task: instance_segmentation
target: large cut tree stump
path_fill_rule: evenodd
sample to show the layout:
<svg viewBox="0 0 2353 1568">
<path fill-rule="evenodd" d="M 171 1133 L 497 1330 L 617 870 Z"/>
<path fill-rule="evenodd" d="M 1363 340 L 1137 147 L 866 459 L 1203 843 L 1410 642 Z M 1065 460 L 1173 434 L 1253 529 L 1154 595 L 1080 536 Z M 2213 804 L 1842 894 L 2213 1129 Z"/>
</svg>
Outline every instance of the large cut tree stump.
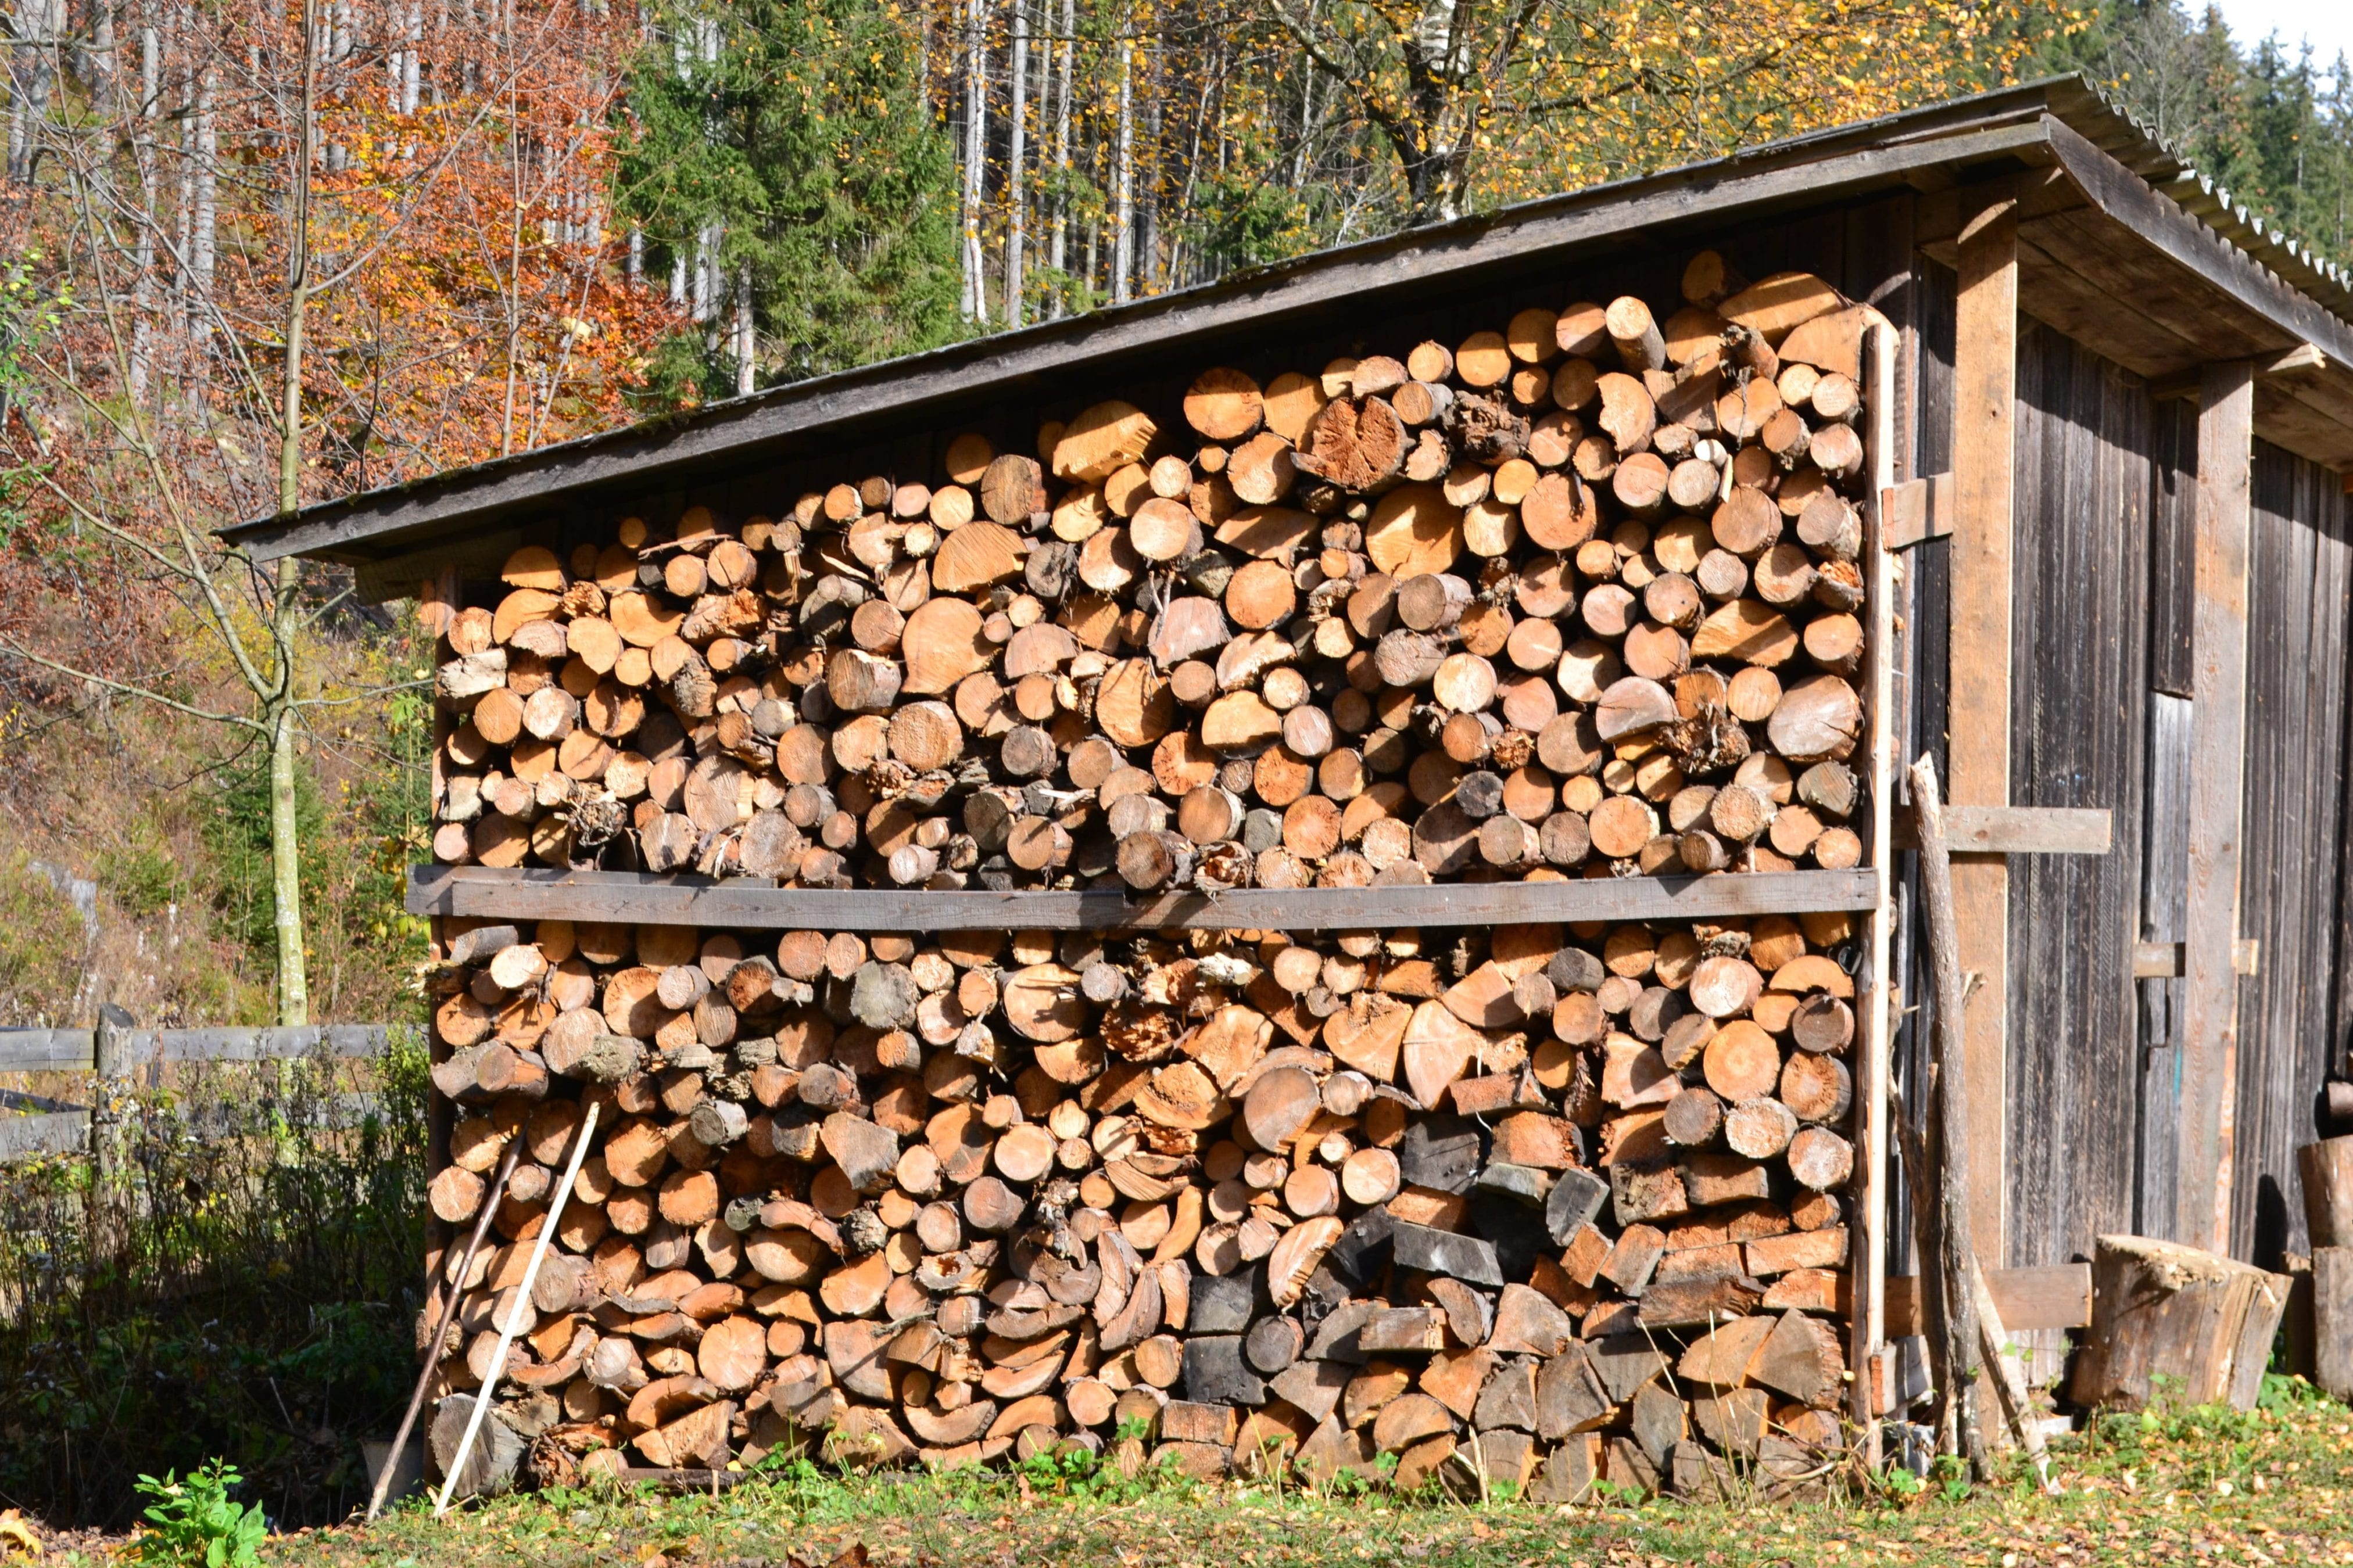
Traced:
<svg viewBox="0 0 2353 1568">
<path fill-rule="evenodd" d="M 2241 1411 L 2253 1408 L 2274 1334 L 2287 1302 L 2287 1278 L 2181 1245 L 2128 1236 L 2104 1236 L 2097 1239 L 2094 1268 L 2093 1318 L 2070 1394 L 2080 1405 L 2131 1409 L 2166 1401 L 2192 1405 L 2226 1401 Z"/>
</svg>

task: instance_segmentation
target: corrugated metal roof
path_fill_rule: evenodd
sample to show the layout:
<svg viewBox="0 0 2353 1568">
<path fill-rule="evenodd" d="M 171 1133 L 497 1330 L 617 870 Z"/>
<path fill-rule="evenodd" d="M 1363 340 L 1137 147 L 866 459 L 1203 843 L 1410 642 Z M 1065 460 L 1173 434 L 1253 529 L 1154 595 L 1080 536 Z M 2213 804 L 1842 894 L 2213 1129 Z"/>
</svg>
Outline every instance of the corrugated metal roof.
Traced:
<svg viewBox="0 0 2353 1568">
<path fill-rule="evenodd" d="M 2232 192 L 2196 168 L 2154 125 L 2136 115 L 2128 106 L 2085 76 L 2060 76 L 2025 86 L 2048 92 L 2052 111 L 2078 132 L 2146 180 L 2191 216 L 2338 316 L 2353 322 L 2353 271 L 2316 253 L 2310 246 L 2250 210 Z"/>
</svg>

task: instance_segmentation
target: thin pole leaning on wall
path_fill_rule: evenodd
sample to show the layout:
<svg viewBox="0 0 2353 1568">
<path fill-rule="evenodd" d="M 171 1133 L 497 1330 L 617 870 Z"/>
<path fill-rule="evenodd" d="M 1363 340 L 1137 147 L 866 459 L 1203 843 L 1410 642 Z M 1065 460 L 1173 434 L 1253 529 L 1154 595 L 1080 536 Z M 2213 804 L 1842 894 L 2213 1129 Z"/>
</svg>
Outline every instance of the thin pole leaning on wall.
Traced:
<svg viewBox="0 0 2353 1568">
<path fill-rule="evenodd" d="M 470 1279 L 471 1268 L 501 1201 L 507 1191 L 524 1140 L 519 1133 L 510 1140 L 495 1181 L 484 1194 L 475 1225 L 454 1277 L 448 1281 L 447 1296 L 437 1298 L 431 1337 L 413 1394 L 390 1447 L 385 1465 L 374 1483 L 364 1519 L 372 1521 L 380 1511 L 442 1354 L 460 1301 Z"/>
<path fill-rule="evenodd" d="M 492 1395 L 532 1298 L 533 1285 L 578 1174 L 596 1125 L 601 1101 L 590 1100 L 562 1180 L 541 1228 L 513 1302 L 501 1329 L 499 1342 L 433 1510 L 437 1519 L 446 1512 L 491 1403 Z"/>
</svg>

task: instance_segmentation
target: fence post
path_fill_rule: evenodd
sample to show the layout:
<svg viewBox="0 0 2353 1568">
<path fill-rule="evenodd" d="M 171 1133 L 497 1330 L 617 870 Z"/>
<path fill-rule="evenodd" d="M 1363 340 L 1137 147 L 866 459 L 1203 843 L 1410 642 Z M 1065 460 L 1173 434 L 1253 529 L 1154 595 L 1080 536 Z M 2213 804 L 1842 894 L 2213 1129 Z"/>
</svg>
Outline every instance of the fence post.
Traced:
<svg viewBox="0 0 2353 1568">
<path fill-rule="evenodd" d="M 134 1064 L 131 1059 L 131 1034 L 136 1020 L 122 1007 L 111 1003 L 101 1005 L 93 1036 L 94 1080 L 90 1118 L 92 1175 L 89 1201 L 93 1256 L 104 1256 L 116 1249 L 126 1234 L 131 1186 L 125 1116 Z"/>
</svg>

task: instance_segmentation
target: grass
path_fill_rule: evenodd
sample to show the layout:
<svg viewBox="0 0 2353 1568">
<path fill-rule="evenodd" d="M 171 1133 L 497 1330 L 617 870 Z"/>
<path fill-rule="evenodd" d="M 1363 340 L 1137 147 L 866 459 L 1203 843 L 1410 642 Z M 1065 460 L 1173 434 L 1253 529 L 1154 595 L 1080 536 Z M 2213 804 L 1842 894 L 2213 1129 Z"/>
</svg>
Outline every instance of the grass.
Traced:
<svg viewBox="0 0 2353 1568">
<path fill-rule="evenodd" d="M 1817 1564 L 1948 1564 L 1991 1568 L 2193 1563 L 2353 1563 L 2353 1414 L 2297 1383 L 2273 1378 L 2263 1408 L 2242 1415 L 2218 1408 L 2109 1418 L 2057 1450 L 2064 1496 L 2044 1498 L 2020 1473 L 1974 1491 L 1955 1482 L 1874 1488 L 1831 1500 L 1695 1506 L 1666 1500 L 1559 1510 L 1505 1500 L 1481 1504 L 1187 1482 L 1040 1465 L 1008 1475 L 838 1477 L 800 1466 L 713 1497 L 567 1490 L 498 1500 L 436 1521 L 414 1501 L 368 1529 L 348 1526 L 278 1537 L 262 1551 L 263 1562 L 316 1568 L 450 1568 L 484 1563 L 671 1568 L 830 1563 L 859 1548 L 874 1563 L 919 1568 L 1039 1563 L 1071 1568 L 1351 1568 L 1365 1563 L 1427 1563 L 1458 1568 L 1525 1568 L 1554 1563 L 1630 1567 L 1810 1568 Z M 106 1560 L 113 1547 L 60 1543 L 48 1561 L 76 1565 Z"/>
</svg>

